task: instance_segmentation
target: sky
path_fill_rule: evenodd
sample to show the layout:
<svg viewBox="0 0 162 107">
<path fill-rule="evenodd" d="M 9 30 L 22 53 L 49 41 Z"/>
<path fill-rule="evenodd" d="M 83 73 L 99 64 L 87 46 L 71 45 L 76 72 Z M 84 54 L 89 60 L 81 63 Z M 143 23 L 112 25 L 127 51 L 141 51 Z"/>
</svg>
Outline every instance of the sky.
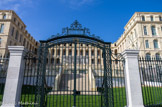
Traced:
<svg viewBox="0 0 162 107">
<path fill-rule="evenodd" d="M 91 34 L 96 34 L 94 35 L 99 36 L 106 42 L 115 42 L 122 35 L 124 31 L 124 27 L 131 17 L 135 12 L 162 12 L 162 0 L 0 0 L 0 10 L 14 10 L 26 25 L 28 31 L 37 41 L 41 40 L 45 40 L 54 35 L 62 32 L 62 28 L 67 27 L 68 27 L 76 20 L 78 20 L 82 25 L 82 26 L 90 29 Z"/>
</svg>

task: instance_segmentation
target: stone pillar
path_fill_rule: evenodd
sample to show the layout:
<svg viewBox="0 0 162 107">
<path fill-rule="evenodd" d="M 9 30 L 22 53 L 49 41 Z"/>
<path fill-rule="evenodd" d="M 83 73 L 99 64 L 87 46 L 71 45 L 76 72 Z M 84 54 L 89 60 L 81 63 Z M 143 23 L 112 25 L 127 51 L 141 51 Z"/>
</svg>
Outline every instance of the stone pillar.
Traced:
<svg viewBox="0 0 162 107">
<path fill-rule="evenodd" d="M 126 87 L 127 103 L 127 107 L 144 107 L 143 103 L 142 92 L 141 87 L 140 76 L 138 62 L 138 57 L 139 51 L 137 50 L 125 50 L 122 54 L 125 59 L 125 79 Z"/>
<path fill-rule="evenodd" d="M 25 64 L 24 57 L 25 52 L 24 50 L 24 46 L 9 46 L 8 48 L 10 53 L 10 57 L 9 61 L 7 77 L 6 76 L 6 81 L 4 93 L 2 105 L 1 107 L 18 107 L 19 105 L 19 103 L 21 95 L 22 81 L 23 83 L 24 68 Z"/>
</svg>

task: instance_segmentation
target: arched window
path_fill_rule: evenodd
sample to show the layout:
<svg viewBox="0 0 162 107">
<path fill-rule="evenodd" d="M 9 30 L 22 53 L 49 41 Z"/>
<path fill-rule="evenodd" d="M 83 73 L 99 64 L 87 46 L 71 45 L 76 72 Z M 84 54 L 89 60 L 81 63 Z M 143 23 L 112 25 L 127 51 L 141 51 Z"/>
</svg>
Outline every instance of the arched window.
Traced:
<svg viewBox="0 0 162 107">
<path fill-rule="evenodd" d="M 3 19 L 6 19 L 6 14 L 4 14 L 3 17 Z"/>
<path fill-rule="evenodd" d="M 145 17 L 143 15 L 142 17 L 142 21 L 145 21 Z"/>
<path fill-rule="evenodd" d="M 156 35 L 156 30 L 155 26 L 151 26 L 152 35 Z"/>
<path fill-rule="evenodd" d="M 156 40 L 153 41 L 154 45 L 154 48 L 159 48 L 158 43 L 158 41 Z"/>
<path fill-rule="evenodd" d="M 158 53 L 155 54 L 156 59 L 160 59 L 160 54 Z"/>
<path fill-rule="evenodd" d="M 151 59 L 150 53 L 146 53 L 146 58 L 147 60 Z"/>
</svg>

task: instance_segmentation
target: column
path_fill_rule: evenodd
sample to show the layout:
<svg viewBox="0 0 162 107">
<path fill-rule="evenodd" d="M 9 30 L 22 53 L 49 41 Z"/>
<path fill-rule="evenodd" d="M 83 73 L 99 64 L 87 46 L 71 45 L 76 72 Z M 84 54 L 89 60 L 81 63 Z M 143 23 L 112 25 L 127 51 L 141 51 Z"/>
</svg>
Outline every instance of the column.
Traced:
<svg viewBox="0 0 162 107">
<path fill-rule="evenodd" d="M 126 87 L 127 103 L 127 107 L 144 107 L 143 103 L 142 92 L 141 87 L 140 76 L 138 62 L 138 57 L 139 51 L 137 50 L 125 50 L 122 54 L 125 59 L 125 81 Z"/>
<path fill-rule="evenodd" d="M 5 87 L 3 99 L 2 106 L 0 107 L 18 107 L 19 105 L 19 101 L 20 101 L 22 85 L 24 72 L 25 61 L 24 60 L 25 51 L 24 50 L 24 46 L 9 46 L 8 48 L 10 53 L 10 57 L 9 61 L 8 70 L 7 74 Z"/>
</svg>

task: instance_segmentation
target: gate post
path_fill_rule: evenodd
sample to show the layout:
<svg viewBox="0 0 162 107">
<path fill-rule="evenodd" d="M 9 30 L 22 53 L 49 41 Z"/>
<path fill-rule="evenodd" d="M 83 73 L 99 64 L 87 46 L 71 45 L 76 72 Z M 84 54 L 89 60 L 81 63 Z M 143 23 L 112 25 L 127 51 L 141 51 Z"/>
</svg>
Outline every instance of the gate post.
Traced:
<svg viewBox="0 0 162 107">
<path fill-rule="evenodd" d="M 24 59 L 25 51 L 24 46 L 9 46 L 8 48 L 10 53 L 10 57 L 9 61 L 7 77 L 6 76 L 6 81 L 4 93 L 2 105 L 1 107 L 18 107 L 19 105 L 19 103 L 21 95 L 21 91 L 23 79 L 24 69 L 25 63 Z"/>
<path fill-rule="evenodd" d="M 139 68 L 138 61 L 138 57 L 139 51 L 137 50 L 125 50 L 122 54 L 125 59 L 125 72 L 124 70 L 125 78 L 126 89 L 127 101 L 127 107 L 144 107 L 143 103 L 142 92 L 140 79 Z"/>
</svg>

